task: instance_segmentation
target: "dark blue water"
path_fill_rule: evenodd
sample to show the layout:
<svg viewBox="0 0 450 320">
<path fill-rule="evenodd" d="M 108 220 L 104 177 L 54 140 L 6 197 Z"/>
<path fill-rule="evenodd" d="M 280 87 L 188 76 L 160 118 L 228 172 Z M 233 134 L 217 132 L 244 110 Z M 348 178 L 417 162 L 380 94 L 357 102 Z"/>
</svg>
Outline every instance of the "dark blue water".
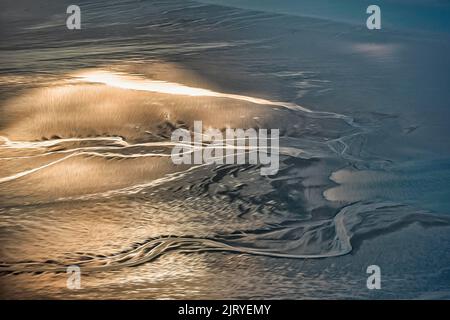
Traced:
<svg viewBox="0 0 450 320">
<path fill-rule="evenodd" d="M 450 2 L 443 0 L 416 0 L 412 1 L 404 0 L 381 0 L 376 2 L 367 0 L 348 0 L 344 1 L 322 0 L 286 0 L 277 2 L 268 0 L 204 0 L 201 2 L 212 3 L 235 7 L 292 15 L 312 17 L 355 24 L 363 24 L 366 20 L 368 16 L 366 12 L 367 7 L 374 4 L 380 7 L 382 15 L 382 21 L 384 26 L 390 29 L 412 29 L 418 32 L 427 31 L 431 32 L 450 33 Z"/>
</svg>

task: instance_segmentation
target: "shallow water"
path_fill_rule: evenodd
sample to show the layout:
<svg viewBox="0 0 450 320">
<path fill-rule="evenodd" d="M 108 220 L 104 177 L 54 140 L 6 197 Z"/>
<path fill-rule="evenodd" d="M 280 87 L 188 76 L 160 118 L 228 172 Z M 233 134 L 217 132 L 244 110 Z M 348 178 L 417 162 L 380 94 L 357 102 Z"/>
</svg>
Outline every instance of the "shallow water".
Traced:
<svg viewBox="0 0 450 320">
<path fill-rule="evenodd" d="M 82 2 L 83 28 L 78 33 L 65 30 L 65 13 L 50 0 L 39 5 L 24 2 L 24 11 L 9 3 L 2 13 L 1 53 L 0 132 L 1 298 L 432 298 L 449 298 L 450 226 L 449 187 L 450 149 L 448 143 L 450 41 L 439 34 L 390 29 L 374 34 L 359 26 L 316 19 L 183 1 Z M 191 129 L 196 119 L 214 128 L 280 128 L 280 171 L 274 176 L 261 176 L 259 165 L 179 166 L 172 163 L 170 133 L 177 128 Z M 383 271 L 383 289 L 376 292 L 366 290 L 366 267 L 377 263 Z M 66 266 L 79 265 L 82 271 L 82 290 L 66 289 Z"/>
</svg>

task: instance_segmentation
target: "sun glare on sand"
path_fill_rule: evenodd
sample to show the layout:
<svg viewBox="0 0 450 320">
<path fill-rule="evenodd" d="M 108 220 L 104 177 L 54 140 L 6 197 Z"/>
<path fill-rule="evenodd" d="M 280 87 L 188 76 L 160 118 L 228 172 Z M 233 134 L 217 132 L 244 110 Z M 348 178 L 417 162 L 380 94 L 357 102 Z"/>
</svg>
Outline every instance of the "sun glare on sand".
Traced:
<svg viewBox="0 0 450 320">
<path fill-rule="evenodd" d="M 234 94 L 230 94 L 212 91 L 207 89 L 191 87 L 176 83 L 149 79 L 133 75 L 133 76 L 121 73 L 115 73 L 102 70 L 77 73 L 74 77 L 80 81 L 94 83 L 101 83 L 109 86 L 118 88 L 136 90 L 154 92 L 178 95 L 213 97 L 226 98 L 250 102 L 255 104 L 276 106 L 293 107 L 290 105 L 285 103 L 275 102 L 268 100 L 247 96 Z M 310 110 L 302 108 L 305 112 Z"/>
</svg>

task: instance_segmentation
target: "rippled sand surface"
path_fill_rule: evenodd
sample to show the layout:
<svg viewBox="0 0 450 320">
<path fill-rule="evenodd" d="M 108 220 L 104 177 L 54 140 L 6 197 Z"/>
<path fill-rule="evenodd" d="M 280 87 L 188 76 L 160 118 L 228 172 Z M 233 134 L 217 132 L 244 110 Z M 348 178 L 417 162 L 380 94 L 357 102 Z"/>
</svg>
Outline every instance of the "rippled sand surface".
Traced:
<svg viewBox="0 0 450 320">
<path fill-rule="evenodd" d="M 402 32 L 370 36 L 355 26 L 320 20 L 183 1 L 119 2 L 83 3 L 83 30 L 69 33 L 60 22 L 65 16 L 51 0 L 38 7 L 26 2 L 34 14 L 7 6 L 1 18 L 12 26 L 2 32 L 0 72 L 0 297 L 9 298 L 449 298 L 450 226 L 449 186 L 450 150 L 448 143 L 449 94 L 447 89 L 450 44 L 428 36 L 429 49 L 422 48 L 423 37 Z M 174 165 L 170 157 L 173 144 L 169 136 L 177 128 L 193 130 L 193 123 L 200 119 L 207 128 L 280 129 L 280 171 L 274 176 L 261 176 L 259 165 Z M 375 263 L 383 269 L 383 291 L 366 290 L 366 268 Z M 66 289 L 66 267 L 77 264 L 82 270 L 81 290 Z"/>
</svg>

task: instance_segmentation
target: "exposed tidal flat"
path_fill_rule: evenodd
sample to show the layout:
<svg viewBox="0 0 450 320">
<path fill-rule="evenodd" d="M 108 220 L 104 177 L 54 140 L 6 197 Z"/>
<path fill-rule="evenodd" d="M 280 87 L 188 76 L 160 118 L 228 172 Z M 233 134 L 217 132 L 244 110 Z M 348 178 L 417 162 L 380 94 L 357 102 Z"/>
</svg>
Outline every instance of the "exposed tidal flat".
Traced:
<svg viewBox="0 0 450 320">
<path fill-rule="evenodd" d="M 0 243 L 0 294 L 2 298 L 424 298 L 449 298 L 450 262 L 449 162 L 450 42 L 443 35 L 386 28 L 372 34 L 362 26 L 283 14 L 182 1 L 82 2 L 83 25 L 79 33 L 64 29 L 64 12 L 50 0 L 38 6 L 24 0 L 26 11 L 8 4 L 2 12 L 2 37 L 0 57 Z M 258 165 L 178 166 L 170 160 L 170 133 L 177 128 L 191 129 L 197 119 L 214 128 L 280 128 L 280 169 L 275 176 L 261 176 Z M 382 290 L 368 290 L 366 267 L 376 263 L 382 270 Z M 66 287 L 66 265 L 82 267 L 81 290 L 71 290 Z"/>
</svg>

